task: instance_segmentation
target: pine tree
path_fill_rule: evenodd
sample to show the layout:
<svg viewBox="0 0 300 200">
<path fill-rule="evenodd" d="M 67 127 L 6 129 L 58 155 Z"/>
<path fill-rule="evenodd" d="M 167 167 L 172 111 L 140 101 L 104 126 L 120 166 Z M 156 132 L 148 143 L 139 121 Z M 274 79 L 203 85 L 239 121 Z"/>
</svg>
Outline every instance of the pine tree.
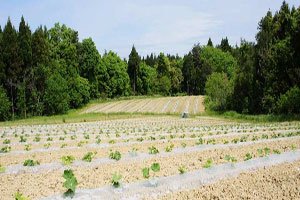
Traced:
<svg viewBox="0 0 300 200">
<path fill-rule="evenodd" d="M 133 89 L 134 93 L 135 96 L 136 92 L 136 89 L 138 74 L 139 69 L 140 65 L 140 58 L 134 46 L 133 45 L 132 50 L 129 56 L 128 67 L 128 72 L 130 79 L 131 85 Z"/>
<path fill-rule="evenodd" d="M 208 46 L 209 46 L 213 47 L 213 44 L 211 38 L 209 38 L 207 45 Z"/>
</svg>

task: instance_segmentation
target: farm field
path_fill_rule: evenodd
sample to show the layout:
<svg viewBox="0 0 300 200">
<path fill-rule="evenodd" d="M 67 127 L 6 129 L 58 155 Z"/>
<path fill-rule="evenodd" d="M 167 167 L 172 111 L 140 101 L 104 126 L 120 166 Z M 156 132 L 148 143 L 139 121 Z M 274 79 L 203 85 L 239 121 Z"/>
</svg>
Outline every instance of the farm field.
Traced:
<svg viewBox="0 0 300 200">
<path fill-rule="evenodd" d="M 92 122 L 0 127 L 0 162 L 2 171 L 0 173 L 0 185 L 1 199 L 12 199 L 17 192 L 30 199 L 63 199 L 67 188 L 63 186 L 66 180 L 63 176 L 65 170 L 71 169 L 78 182 L 73 199 L 223 199 L 300 199 L 300 122 L 244 123 L 220 118 L 197 116 L 188 119 L 172 116 L 142 116 L 138 118 L 126 119 L 118 119 Z M 179 98 L 165 98 L 168 103 L 151 109 L 156 112 L 167 110 L 169 104 L 174 104 Z M 115 176 L 114 185 L 119 187 L 111 186 L 114 173 L 123 177 Z M 134 113 L 140 108 L 130 106 Z M 112 109 L 118 105 L 110 106 L 106 109 Z M 180 101 L 188 101 L 188 97 L 184 98 Z M 193 97 L 190 102 L 198 99 Z M 146 101 L 143 107 L 147 107 Z"/>
<path fill-rule="evenodd" d="M 164 114 L 169 113 L 173 114 L 174 113 L 178 114 L 179 113 L 188 112 L 192 114 L 196 114 L 203 113 L 205 109 L 203 104 L 204 100 L 204 96 L 181 96 L 179 97 L 162 97 L 158 98 L 138 99 L 126 100 L 96 104 L 93 104 L 83 111 L 82 113 L 117 113 L 121 112 L 128 113 L 155 113 Z"/>
</svg>

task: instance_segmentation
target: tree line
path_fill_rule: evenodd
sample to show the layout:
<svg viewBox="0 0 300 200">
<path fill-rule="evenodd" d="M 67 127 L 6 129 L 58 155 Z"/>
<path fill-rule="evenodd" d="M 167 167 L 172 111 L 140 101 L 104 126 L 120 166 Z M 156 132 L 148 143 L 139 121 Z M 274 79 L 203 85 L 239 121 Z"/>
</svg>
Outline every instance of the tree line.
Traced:
<svg viewBox="0 0 300 200">
<path fill-rule="evenodd" d="M 141 57 L 133 46 L 128 60 L 122 59 L 113 51 L 106 52 L 101 56 L 91 38 L 79 40 L 77 31 L 57 23 L 50 29 L 40 26 L 33 32 L 22 17 L 17 31 L 9 19 L 2 31 L 0 26 L 0 120 L 5 120 L 19 118 L 26 118 L 31 116 L 50 115 L 65 113 L 70 109 L 82 107 L 92 99 L 101 98 L 111 98 L 132 95 L 151 95 L 155 94 L 170 95 L 208 95 L 205 101 L 208 109 L 220 111 L 233 110 L 241 113 L 257 114 L 262 113 L 300 113 L 300 7 L 296 9 L 283 2 L 280 10 L 273 15 L 270 11 L 259 22 L 256 42 L 248 42 L 242 39 L 239 46 L 230 46 L 227 37 L 222 39 L 221 43 L 215 46 L 210 38 L 206 45 L 197 44 L 183 57 L 160 53 L 159 55 L 151 54 L 145 57 Z"/>
</svg>

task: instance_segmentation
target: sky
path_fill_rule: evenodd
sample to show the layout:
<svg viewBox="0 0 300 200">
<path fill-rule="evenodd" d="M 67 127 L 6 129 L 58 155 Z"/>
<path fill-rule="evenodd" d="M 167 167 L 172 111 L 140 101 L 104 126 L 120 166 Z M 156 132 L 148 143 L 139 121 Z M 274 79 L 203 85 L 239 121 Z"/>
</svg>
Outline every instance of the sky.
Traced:
<svg viewBox="0 0 300 200">
<path fill-rule="evenodd" d="M 97 48 L 102 55 L 105 50 L 111 50 L 117 53 L 123 58 L 128 58 L 133 44 L 141 56 L 145 56 L 151 53 L 159 54 L 161 52 L 175 54 L 182 56 L 190 51 L 194 44 L 199 43 L 205 46 L 210 36 L 214 45 L 220 43 L 221 39 L 227 36 L 231 45 L 239 44 L 242 37 L 248 41 L 255 41 L 255 36 L 260 19 L 265 16 L 268 10 L 274 12 L 280 8 L 283 0 L 110 0 L 106 1 L 102 0 L 1 0 L 0 13 L 0 24 L 3 29 L 9 16 L 15 28 L 18 28 L 22 14 L 33 32 L 39 25 L 46 25 L 48 29 L 54 26 L 54 23 L 58 22 L 78 31 L 80 40 L 91 37 L 95 43 Z M 289 5 L 300 6 L 299 0 L 285 0 Z"/>
</svg>

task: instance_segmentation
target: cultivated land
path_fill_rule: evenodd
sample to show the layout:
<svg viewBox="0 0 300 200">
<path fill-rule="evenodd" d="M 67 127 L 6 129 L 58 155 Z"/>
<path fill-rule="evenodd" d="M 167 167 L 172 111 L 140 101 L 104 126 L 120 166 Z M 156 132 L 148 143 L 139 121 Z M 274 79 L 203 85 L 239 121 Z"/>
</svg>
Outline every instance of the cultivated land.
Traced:
<svg viewBox="0 0 300 200">
<path fill-rule="evenodd" d="M 184 96 L 180 97 L 164 97 L 143 99 L 139 99 L 125 100 L 113 102 L 101 103 L 102 104 L 97 103 L 93 104 L 82 111 L 82 113 L 147 113 L 166 114 L 170 114 L 188 112 L 192 114 L 199 114 L 204 112 L 205 108 L 203 105 L 204 96 Z"/>
<path fill-rule="evenodd" d="M 0 199 L 13 199 L 13 195 L 18 192 L 32 199 L 63 199 L 62 194 L 67 190 L 62 186 L 65 180 L 62 176 L 65 169 L 72 169 L 78 182 L 75 193 L 74 199 L 224 199 L 300 199 L 300 123 L 296 121 L 291 122 L 251 123 L 213 117 L 197 116 L 188 119 L 184 119 L 174 115 L 167 116 L 159 115 L 141 115 L 137 117 L 127 118 L 121 115 L 119 119 L 109 119 L 87 122 L 33 125 L 5 126 L 0 127 L 0 164 L 6 168 L 5 172 L 0 172 Z M 157 113 L 180 112 L 186 110 L 197 113 L 203 110 L 202 97 L 167 97 L 163 98 L 126 100 L 90 106 L 83 112 L 144 112 Z M 156 172 L 150 171 L 149 179 L 143 177 L 142 168 L 149 167 L 154 163 L 160 163 L 160 171 Z M 111 187 L 111 180 L 115 172 L 123 175 L 120 188 Z M 62 156 L 72 155 L 76 161 L 67 166 L 62 164 Z M 38 166 L 23 166 L 24 161 L 29 159 L 40 162 Z M 120 151 L 121 157 L 118 161 L 109 157 L 110 152 Z M 93 153 L 91 162 L 81 160 L 89 152 Z M 182 168 L 185 173 L 181 174 L 178 168 Z"/>
</svg>

